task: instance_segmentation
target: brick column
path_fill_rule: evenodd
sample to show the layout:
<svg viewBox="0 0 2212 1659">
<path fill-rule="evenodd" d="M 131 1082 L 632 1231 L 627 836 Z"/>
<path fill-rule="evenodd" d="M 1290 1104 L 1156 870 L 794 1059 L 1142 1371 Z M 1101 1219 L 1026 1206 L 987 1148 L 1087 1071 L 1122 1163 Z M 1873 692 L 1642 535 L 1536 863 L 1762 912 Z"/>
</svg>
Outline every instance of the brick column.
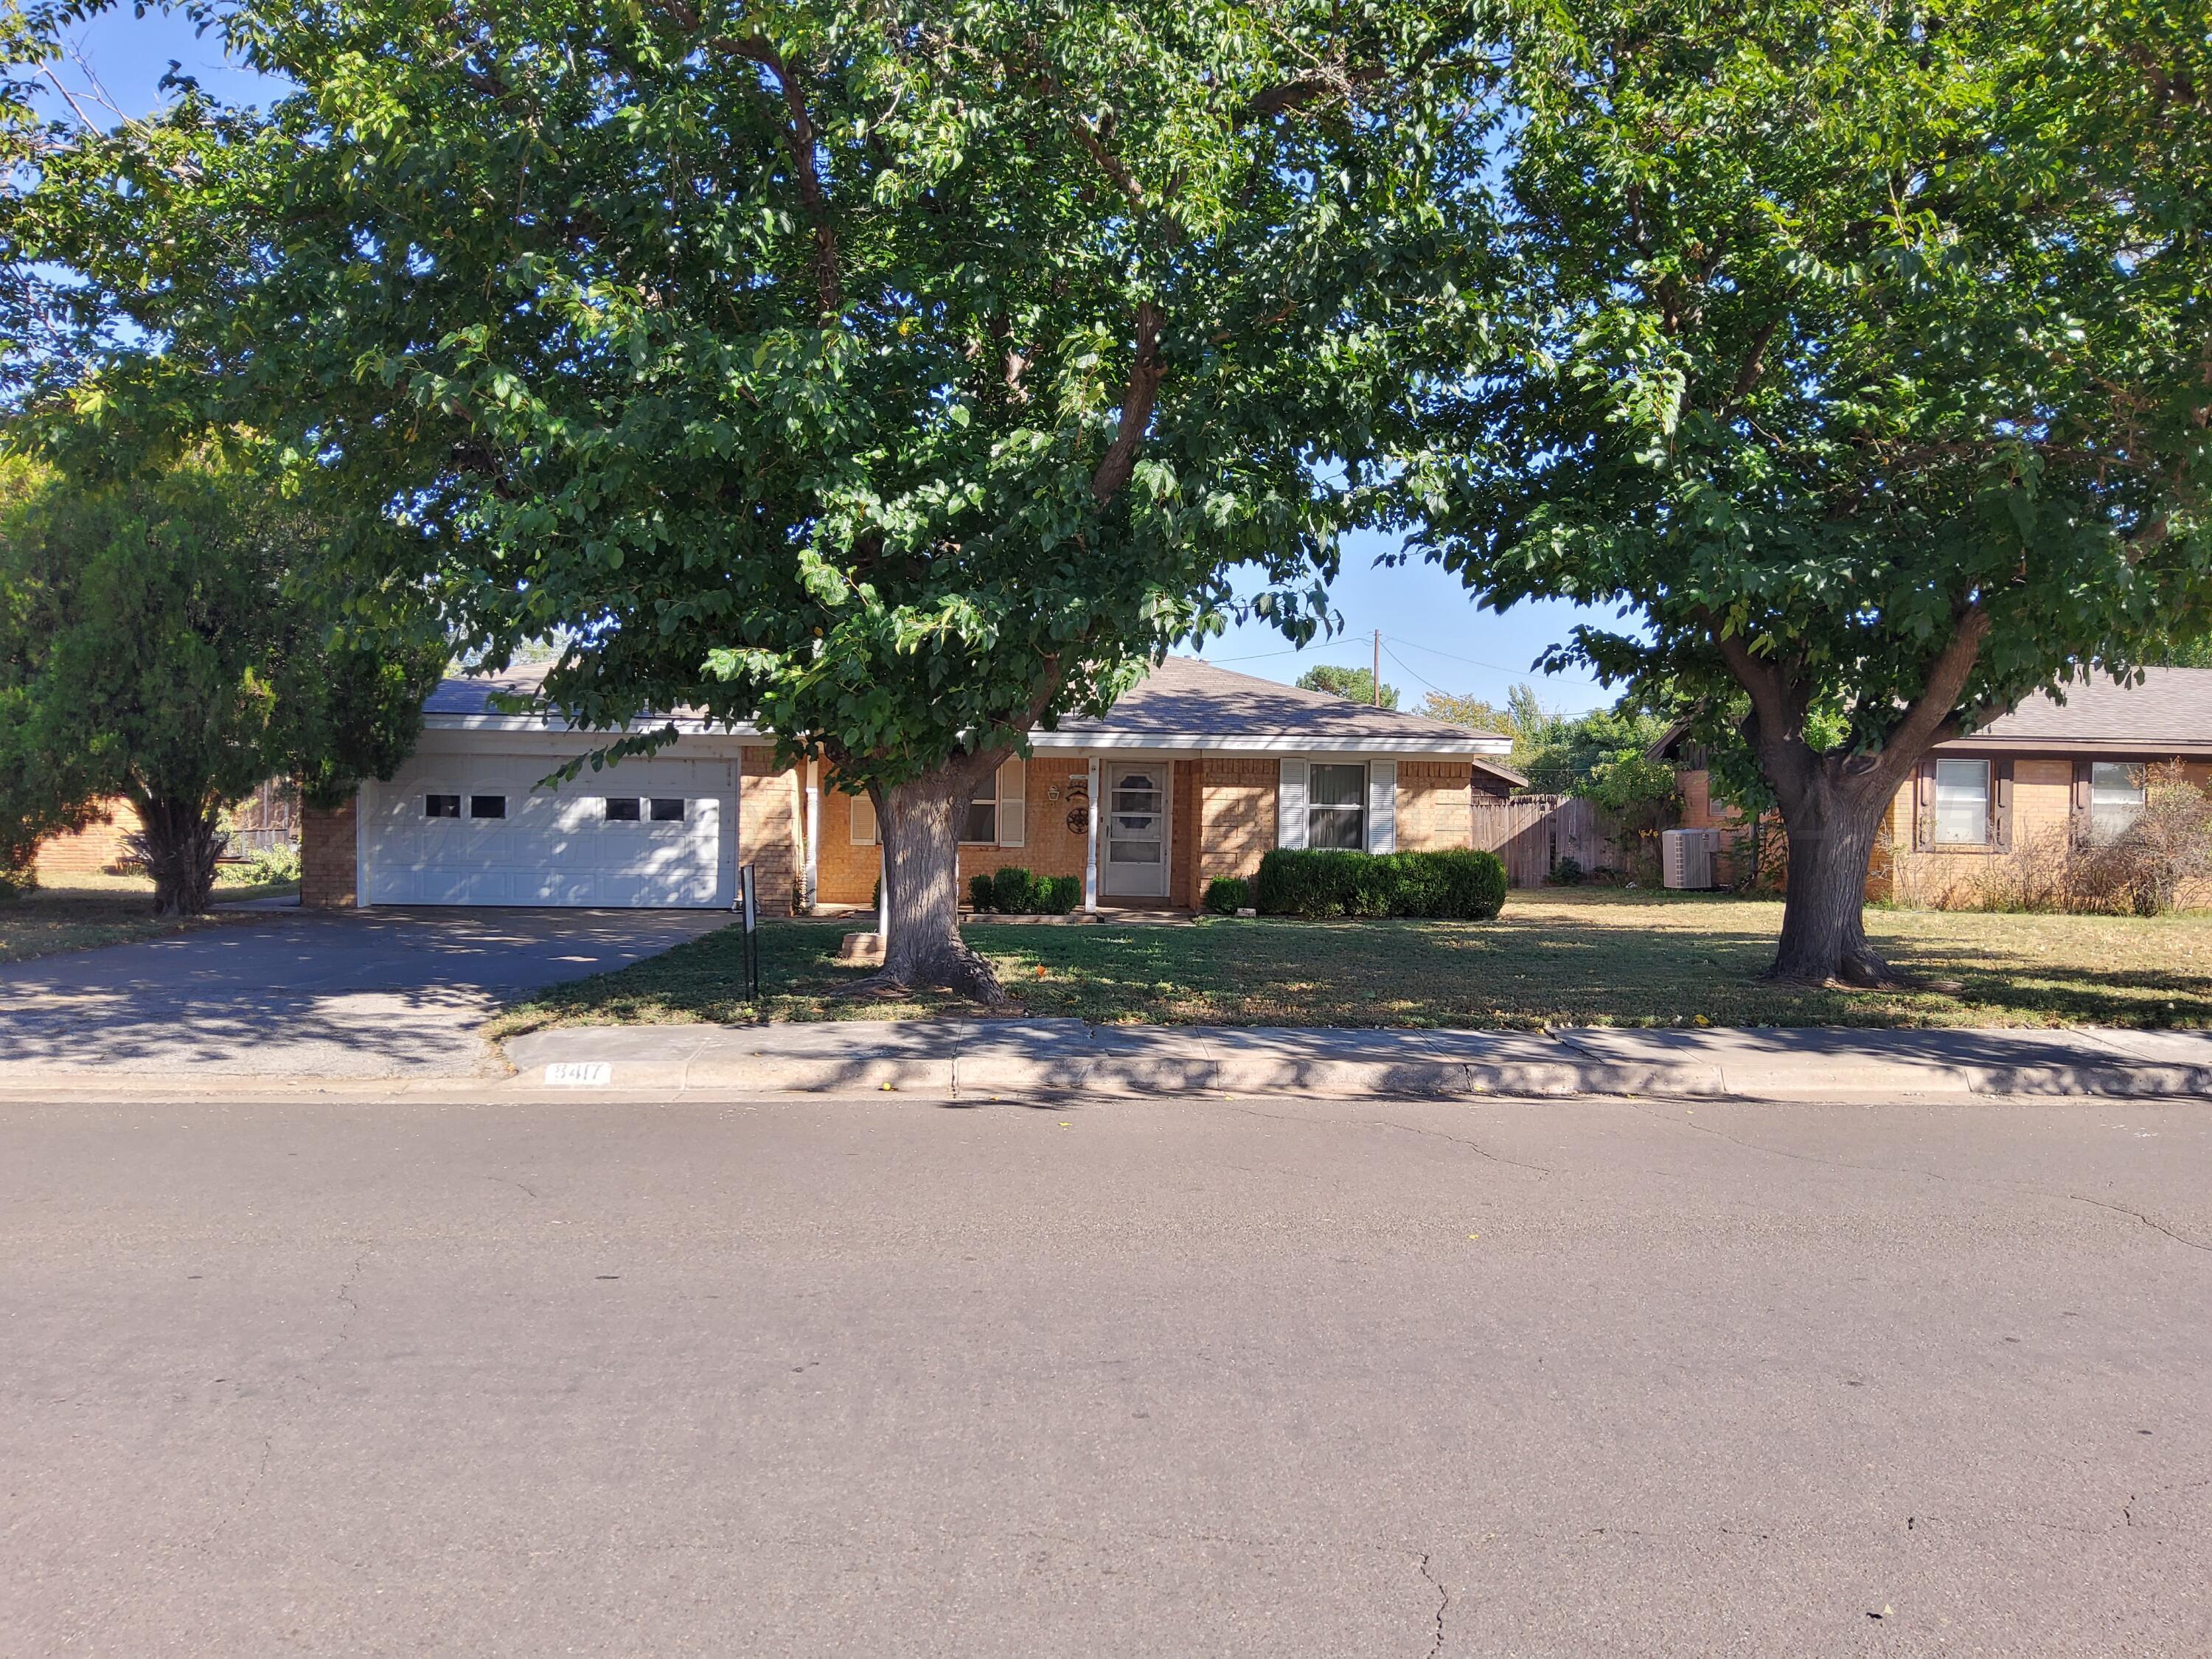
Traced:
<svg viewBox="0 0 2212 1659">
<path fill-rule="evenodd" d="M 307 908 L 346 908 L 356 905 L 357 867 L 357 794 L 334 808 L 304 807 L 301 820 L 301 903 Z"/>
<path fill-rule="evenodd" d="M 773 769 L 773 750 L 764 747 L 746 747 L 742 752 L 738 860 L 756 866 L 756 896 L 763 915 L 787 916 L 793 915 L 796 887 L 803 865 L 800 782 L 796 769 Z"/>
</svg>

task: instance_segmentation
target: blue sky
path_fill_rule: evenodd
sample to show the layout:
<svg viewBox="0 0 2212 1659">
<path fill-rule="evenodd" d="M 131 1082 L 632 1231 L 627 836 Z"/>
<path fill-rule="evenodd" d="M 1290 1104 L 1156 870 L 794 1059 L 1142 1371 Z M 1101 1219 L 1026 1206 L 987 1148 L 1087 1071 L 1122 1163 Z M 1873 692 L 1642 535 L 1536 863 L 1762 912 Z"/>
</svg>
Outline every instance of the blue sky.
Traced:
<svg viewBox="0 0 2212 1659">
<path fill-rule="evenodd" d="M 1455 578 L 1430 565 L 1376 569 L 1374 561 L 1393 545 L 1372 536 L 1355 539 L 1346 550 L 1343 573 L 1331 596 L 1345 625 L 1342 634 L 1303 652 L 1294 652 L 1266 624 L 1248 624 L 1207 645 L 1206 658 L 1260 677 L 1290 682 L 1316 662 L 1360 667 L 1371 660 L 1373 629 L 1384 635 L 1383 680 L 1401 689 L 1401 706 L 1416 706 L 1431 688 L 1501 701 L 1511 684 L 1534 679 L 1544 702 L 1571 712 L 1604 705 L 1612 697 L 1583 672 L 1538 677 L 1529 665 L 1580 618 L 1611 622 L 1610 615 L 1555 603 L 1526 603 L 1502 614 L 1479 610 Z M 158 106 L 160 81 L 173 58 L 216 96 L 240 100 L 256 96 L 256 78 L 224 64 L 218 40 L 196 34 L 185 19 L 157 12 L 135 18 L 128 9 L 104 13 L 73 33 L 85 63 L 58 65 L 63 80 L 81 93 L 94 76 L 116 106 L 134 114 Z"/>
</svg>

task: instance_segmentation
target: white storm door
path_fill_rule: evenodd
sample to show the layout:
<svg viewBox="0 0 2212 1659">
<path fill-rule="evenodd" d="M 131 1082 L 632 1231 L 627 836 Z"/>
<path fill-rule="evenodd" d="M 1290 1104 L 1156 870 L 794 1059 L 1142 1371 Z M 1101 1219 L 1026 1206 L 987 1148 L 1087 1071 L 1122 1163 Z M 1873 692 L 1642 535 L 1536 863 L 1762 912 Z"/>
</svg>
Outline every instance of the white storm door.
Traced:
<svg viewBox="0 0 2212 1659">
<path fill-rule="evenodd" d="M 1109 896 L 1164 898 L 1168 890 L 1168 763 L 1109 762 L 1104 768 L 1106 783 L 1102 890 Z"/>
</svg>

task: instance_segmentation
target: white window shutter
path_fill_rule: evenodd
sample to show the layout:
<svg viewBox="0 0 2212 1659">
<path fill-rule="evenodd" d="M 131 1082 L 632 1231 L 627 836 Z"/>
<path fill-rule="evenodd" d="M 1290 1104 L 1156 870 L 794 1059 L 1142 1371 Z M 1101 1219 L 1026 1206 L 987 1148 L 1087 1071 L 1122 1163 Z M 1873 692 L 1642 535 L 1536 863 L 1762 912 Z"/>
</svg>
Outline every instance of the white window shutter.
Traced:
<svg viewBox="0 0 2212 1659">
<path fill-rule="evenodd" d="M 850 796 L 850 841 L 853 845 L 873 845 L 878 838 L 875 807 L 872 797 L 863 793 Z"/>
<path fill-rule="evenodd" d="M 998 845 L 1003 848 L 1022 848 L 1025 843 L 1024 830 L 1025 805 L 1025 763 L 1018 754 L 1004 761 L 997 774 L 998 805 Z"/>
<path fill-rule="evenodd" d="M 1285 848 L 1304 848 L 1307 844 L 1308 761 L 1303 758 L 1285 758 L 1279 762 L 1277 836 L 1277 845 Z"/>
<path fill-rule="evenodd" d="M 1395 803 L 1396 763 L 1393 760 L 1377 760 L 1369 763 L 1368 778 L 1367 850 L 1375 854 L 1389 854 L 1395 851 Z"/>
</svg>

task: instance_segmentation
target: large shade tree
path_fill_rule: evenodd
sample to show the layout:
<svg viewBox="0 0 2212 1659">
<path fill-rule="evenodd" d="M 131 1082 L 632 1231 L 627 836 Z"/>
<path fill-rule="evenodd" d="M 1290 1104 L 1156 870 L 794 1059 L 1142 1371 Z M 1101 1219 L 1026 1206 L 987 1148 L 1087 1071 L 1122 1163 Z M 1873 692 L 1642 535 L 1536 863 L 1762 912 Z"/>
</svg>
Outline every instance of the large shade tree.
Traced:
<svg viewBox="0 0 2212 1659">
<path fill-rule="evenodd" d="M 138 819 L 137 849 L 154 879 L 156 913 L 192 915 L 205 909 L 223 844 L 223 809 L 270 776 L 295 778 L 310 802 L 330 803 L 364 775 L 388 776 L 413 746 L 422 703 L 444 663 L 441 638 L 427 627 L 411 644 L 397 643 L 390 627 L 363 629 L 356 610 L 326 585 L 332 527 L 246 467 L 200 455 L 145 477 L 86 481 L 0 461 L 0 815 L 35 830 L 81 823 L 98 804 L 123 797 Z"/>
<path fill-rule="evenodd" d="M 1427 550 L 1500 605 L 1536 593 L 1621 607 L 1626 627 L 1582 627 L 1558 652 L 1655 697 L 1685 695 L 1716 713 L 1735 708 L 1789 831 L 1789 886 L 1776 974 L 1870 982 L 1889 975 L 1862 927 L 1862 889 L 1887 809 L 1927 750 L 2044 689 L 2092 672 L 2128 675 L 2166 631 L 2202 631 L 2212 592 L 2203 511 L 2212 474 L 2212 46 L 2171 9 L 2115 0 L 1933 0 L 1907 4 L 1782 0 L 1722 8 L 1674 0 L 1553 0 L 1516 16 L 1510 98 L 1519 113 L 1497 157 L 1512 280 L 1464 375 L 1431 390 L 1435 449 L 1407 474 Z"/>
<path fill-rule="evenodd" d="M 1459 307 L 1435 250 L 1484 143 L 1475 103 L 1490 66 L 1465 7 L 1415 0 L 664 0 L 629 8 L 574 0 L 501 7 L 416 0 L 243 0 L 216 11 L 234 49 L 292 88 L 253 119 L 190 99 L 152 126 L 82 134 L 43 161 L 21 250 L 76 271 L 151 341 L 51 402 L 50 441 L 106 441 L 189 410 L 287 432 L 319 471 L 419 526 L 450 614 L 490 659 L 557 628 L 572 641 L 544 696 L 596 730 L 682 703 L 767 726 L 788 758 L 818 753 L 880 805 L 893 980 L 999 993 L 956 932 L 960 808 L 1030 727 L 1105 706 L 1173 641 L 1215 629 L 1242 595 L 1299 637 L 1313 630 L 1342 532 L 1373 511 L 1382 427 L 1401 402 L 1401 323 Z"/>
</svg>

